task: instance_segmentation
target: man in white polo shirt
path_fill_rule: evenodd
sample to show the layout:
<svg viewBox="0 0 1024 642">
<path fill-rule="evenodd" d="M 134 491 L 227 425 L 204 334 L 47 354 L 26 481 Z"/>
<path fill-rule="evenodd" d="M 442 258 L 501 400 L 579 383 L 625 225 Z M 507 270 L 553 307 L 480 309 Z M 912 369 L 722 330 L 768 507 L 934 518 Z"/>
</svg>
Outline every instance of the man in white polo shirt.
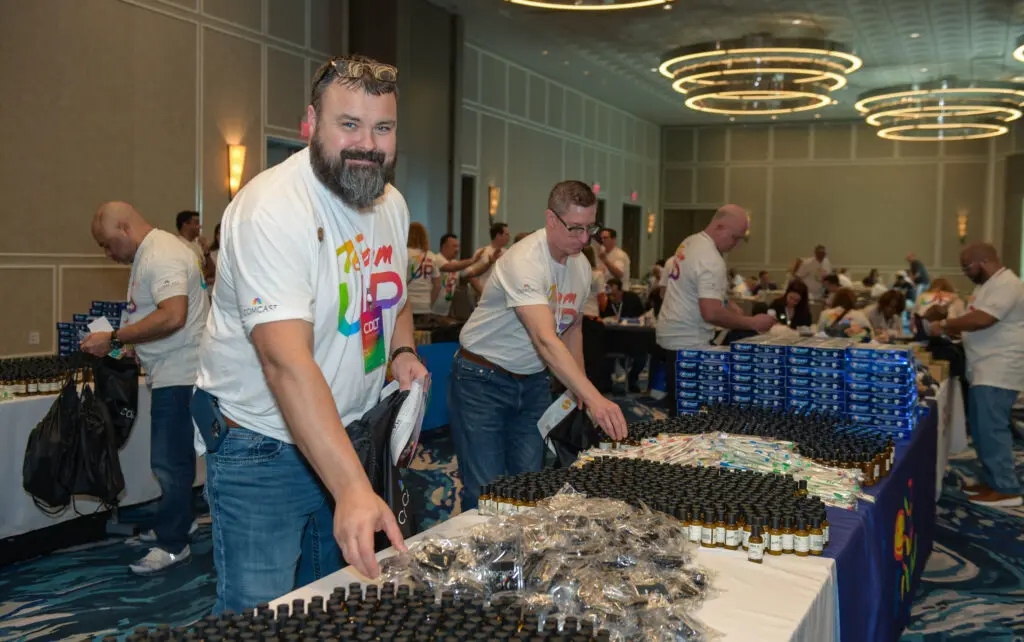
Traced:
<svg viewBox="0 0 1024 642">
<path fill-rule="evenodd" d="M 716 328 L 765 332 L 775 324 L 774 318 L 765 314 L 748 317 L 728 301 L 728 270 L 723 256 L 745 238 L 749 223 L 745 210 L 737 205 L 726 205 L 718 210 L 705 230 L 684 240 L 677 250 L 673 260 L 665 265 L 668 271 L 666 291 L 656 327 L 657 344 L 670 353 L 665 356 L 670 411 L 675 412 L 675 350 L 708 346 L 714 337 Z"/>
<path fill-rule="evenodd" d="M 804 259 L 795 276 L 803 280 L 812 299 L 820 299 L 826 296 L 823 279 L 833 271 L 832 265 L 827 255 L 827 251 L 824 245 L 816 245 L 812 257 Z"/>
<path fill-rule="evenodd" d="M 617 246 L 617 232 L 611 228 L 605 228 L 601 230 L 597 250 L 598 265 L 604 274 L 606 282 L 613 278 L 620 279 L 624 290 L 630 290 L 630 258 L 626 252 Z"/>
<path fill-rule="evenodd" d="M 409 212 L 402 195 L 391 185 L 396 151 L 396 68 L 362 57 L 332 59 L 314 76 L 307 115 L 311 131 L 310 146 L 256 177 L 234 197 L 223 218 L 218 283 L 202 346 L 199 377 L 191 408 L 207 450 L 208 491 L 213 521 L 214 560 L 218 576 L 215 612 L 248 610 L 341 568 L 335 540 L 346 560 L 370 578 L 380 572 L 374 554 L 374 531 L 384 531 L 400 551 L 405 548 L 392 510 L 374 492 L 344 427 L 378 404 L 388 365 L 404 389 L 427 372 L 414 352 L 412 317 L 405 285 Z M 226 432 L 203 431 L 209 418 Z"/>
<path fill-rule="evenodd" d="M 967 373 L 970 386 L 968 396 L 968 417 L 976 450 L 982 465 L 982 482 L 964 487 L 972 503 L 990 506 L 1014 507 L 1022 505 L 1021 485 L 1014 469 L 1013 439 L 1010 413 L 1020 392 L 1024 390 L 1024 284 L 1016 274 L 1003 266 L 994 247 L 987 243 L 974 243 L 963 250 L 960 259 L 964 274 L 978 285 L 966 314 L 931 325 L 933 334 L 945 333 L 953 336 L 962 335 L 967 359 Z"/>
<path fill-rule="evenodd" d="M 151 389 L 151 431 L 150 466 L 162 490 L 151 532 L 143 533 L 142 540 L 156 543 L 144 557 L 129 567 L 139 575 L 151 574 L 187 561 L 191 554 L 188 541 L 192 519 L 192 485 L 195 475 L 195 458 L 189 402 L 198 369 L 200 340 L 208 310 L 208 300 L 199 264 L 192 252 L 172 234 L 153 228 L 130 204 L 111 201 L 101 206 L 93 218 L 92 233 L 97 243 L 113 261 L 131 265 L 125 317 L 120 328 L 113 332 L 90 333 L 82 342 L 81 350 L 102 357 L 123 344 L 134 346 L 137 357 L 145 368 Z"/>
<path fill-rule="evenodd" d="M 476 508 L 481 486 L 502 475 L 540 470 L 543 462 L 544 444 L 536 424 L 551 402 L 547 368 L 551 369 L 606 433 L 619 440 L 627 433 L 621 408 L 603 397 L 587 378 L 584 369 L 581 326 L 582 310 L 590 290 L 591 272 L 589 261 L 580 253 L 596 230 L 596 198 L 589 186 L 576 180 L 556 184 L 548 198 L 545 227 L 518 242 L 496 264 L 481 301 L 460 334 L 461 348 L 454 361 L 449 382 L 448 399 L 452 430 L 464 490 L 462 510 Z"/>
</svg>

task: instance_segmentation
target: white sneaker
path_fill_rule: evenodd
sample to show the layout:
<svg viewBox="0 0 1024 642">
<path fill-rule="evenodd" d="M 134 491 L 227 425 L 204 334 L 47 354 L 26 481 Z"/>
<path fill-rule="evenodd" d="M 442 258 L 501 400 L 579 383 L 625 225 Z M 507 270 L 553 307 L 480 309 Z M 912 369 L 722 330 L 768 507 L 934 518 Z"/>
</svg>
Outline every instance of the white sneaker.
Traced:
<svg viewBox="0 0 1024 642">
<path fill-rule="evenodd" d="M 187 561 L 191 556 L 190 548 L 186 545 L 181 551 L 176 554 L 170 553 L 160 548 L 155 547 L 150 549 L 147 555 L 135 563 L 129 565 L 130 570 L 137 575 L 150 575 L 167 569 L 179 564 Z"/>
<path fill-rule="evenodd" d="M 151 543 L 157 541 L 157 536 L 154 530 L 151 530 L 144 532 L 139 535 L 139 540 L 144 543 Z M 189 529 L 188 534 L 191 537 L 198 529 L 198 525 L 197 521 L 193 521 Z"/>
</svg>

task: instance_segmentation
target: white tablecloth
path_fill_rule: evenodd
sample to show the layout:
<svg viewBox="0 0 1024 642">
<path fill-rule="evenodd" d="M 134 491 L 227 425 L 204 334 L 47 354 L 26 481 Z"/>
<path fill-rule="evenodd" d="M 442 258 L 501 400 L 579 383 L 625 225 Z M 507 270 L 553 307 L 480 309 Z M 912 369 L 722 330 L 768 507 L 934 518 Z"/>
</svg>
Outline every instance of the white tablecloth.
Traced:
<svg viewBox="0 0 1024 642">
<path fill-rule="evenodd" d="M 16 399 L 0 403 L 0 510 L 0 538 L 15 536 L 70 520 L 79 517 L 72 506 L 57 516 L 48 516 L 36 507 L 31 496 L 22 489 L 22 470 L 25 451 L 31 431 L 46 414 L 57 395 Z M 159 485 L 150 469 L 150 391 L 140 379 L 139 404 L 136 421 L 128 440 L 120 453 L 120 460 L 125 480 L 125 490 L 121 497 L 121 505 L 125 506 L 147 502 L 159 497 L 161 493 Z M 79 513 L 88 514 L 96 510 L 98 504 L 94 501 L 83 498 L 75 501 Z M 197 463 L 196 485 L 205 483 L 205 464 Z"/>
<path fill-rule="evenodd" d="M 968 448 L 968 443 L 963 395 L 959 378 L 951 377 L 941 383 L 936 398 L 938 410 L 938 433 L 936 477 L 936 501 L 941 496 L 944 474 L 951 454 L 962 452 Z"/>
<path fill-rule="evenodd" d="M 744 552 L 719 549 L 697 549 L 698 562 L 715 573 L 713 585 L 721 594 L 707 601 L 696 614 L 703 623 L 723 634 L 725 640 L 736 642 L 755 640 L 759 642 L 790 641 L 827 642 L 839 640 L 835 560 L 816 557 L 801 558 L 790 555 L 775 557 L 767 556 L 761 565 L 749 563 Z M 316 595 L 329 596 L 333 589 L 353 582 L 368 583 L 368 579 L 349 567 L 287 594 L 271 604 L 273 608 L 297 598 L 308 600 Z M 474 510 L 457 516 L 409 540 L 413 542 L 426 535 L 454 535 L 486 520 Z M 390 548 L 377 554 L 378 560 L 393 555 L 394 550 Z"/>
</svg>

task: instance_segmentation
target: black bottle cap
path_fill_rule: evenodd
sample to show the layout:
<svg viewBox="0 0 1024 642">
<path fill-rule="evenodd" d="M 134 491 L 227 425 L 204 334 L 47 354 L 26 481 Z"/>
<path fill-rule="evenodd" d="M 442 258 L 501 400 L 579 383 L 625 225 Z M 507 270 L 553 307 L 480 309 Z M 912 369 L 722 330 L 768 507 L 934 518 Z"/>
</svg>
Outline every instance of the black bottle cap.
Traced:
<svg viewBox="0 0 1024 642">
<path fill-rule="evenodd" d="M 812 517 L 811 520 L 811 528 L 818 529 L 822 528 L 821 527 L 821 519 L 818 517 Z"/>
<path fill-rule="evenodd" d="M 727 525 L 734 527 L 738 520 L 737 512 L 734 511 L 729 514 L 727 521 Z"/>
<path fill-rule="evenodd" d="M 761 525 L 755 523 L 751 528 L 751 537 L 761 537 Z"/>
<path fill-rule="evenodd" d="M 771 522 L 771 527 L 773 530 L 777 530 L 781 528 L 781 519 L 780 515 L 776 513 L 772 515 Z"/>
<path fill-rule="evenodd" d="M 784 518 L 784 528 L 788 529 L 792 529 L 794 526 L 794 519 L 792 515 L 786 515 Z"/>
</svg>

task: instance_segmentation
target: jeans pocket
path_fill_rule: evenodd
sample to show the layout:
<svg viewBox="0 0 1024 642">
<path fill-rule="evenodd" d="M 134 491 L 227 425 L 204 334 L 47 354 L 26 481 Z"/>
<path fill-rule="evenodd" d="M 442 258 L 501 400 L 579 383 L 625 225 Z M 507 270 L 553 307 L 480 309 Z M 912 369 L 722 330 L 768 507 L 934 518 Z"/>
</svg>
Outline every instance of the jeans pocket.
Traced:
<svg viewBox="0 0 1024 642">
<path fill-rule="evenodd" d="M 453 376 L 460 381 L 490 382 L 494 375 L 494 371 L 477 364 L 463 360 L 460 360 L 453 369 Z"/>
<path fill-rule="evenodd" d="M 220 448 L 212 456 L 218 465 L 233 466 L 258 465 L 272 461 L 280 457 L 284 450 L 285 444 L 278 440 L 242 428 L 231 428 Z"/>
</svg>

